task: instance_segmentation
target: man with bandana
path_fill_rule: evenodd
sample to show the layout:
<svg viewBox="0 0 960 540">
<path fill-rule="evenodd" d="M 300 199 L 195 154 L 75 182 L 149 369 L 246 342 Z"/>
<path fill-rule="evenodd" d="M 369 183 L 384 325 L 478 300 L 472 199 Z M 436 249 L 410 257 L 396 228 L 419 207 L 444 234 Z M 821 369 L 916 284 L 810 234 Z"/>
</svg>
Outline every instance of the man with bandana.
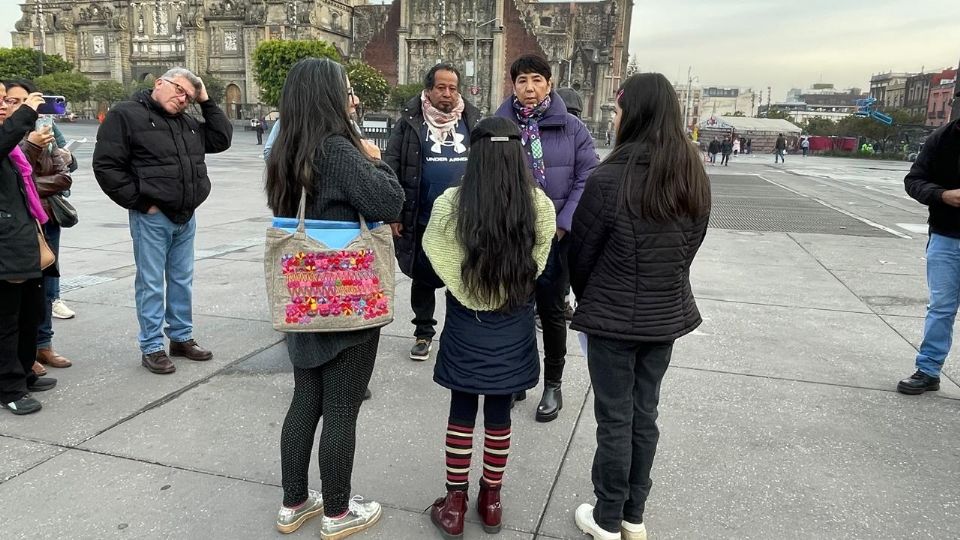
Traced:
<svg viewBox="0 0 960 540">
<path fill-rule="evenodd" d="M 569 277 L 567 262 L 568 241 L 567 236 L 586 181 L 598 162 L 592 135 L 582 121 L 568 112 L 566 104 L 553 88 L 551 67 L 543 57 L 524 54 L 511 65 L 510 73 L 515 93 L 506 99 L 495 114 L 517 123 L 533 177 L 554 203 L 557 213 L 557 228 L 546 267 L 536 283 L 536 304 L 543 331 L 544 353 L 544 393 L 537 407 L 536 420 L 545 423 L 556 419 L 562 407 L 561 385 L 566 352 L 566 323 L 564 313 Z M 524 399 L 526 394 L 518 394 L 516 400 Z"/>
<path fill-rule="evenodd" d="M 435 291 L 444 285 L 434 272 L 422 249 L 422 237 L 435 200 L 449 187 L 458 183 L 465 171 L 470 141 L 470 131 L 480 118 L 479 109 L 462 99 L 459 91 L 460 73 L 452 64 L 440 63 L 430 69 L 424 78 L 424 90 L 407 103 L 391 135 L 382 159 L 394 169 L 405 191 L 406 201 L 398 223 L 391 224 L 394 235 L 397 258 L 401 271 L 412 279 L 411 292 L 411 305 L 415 315 L 413 321 L 416 341 L 409 354 L 412 360 L 423 361 L 429 358 L 437 322 L 435 318 Z"/>
</svg>

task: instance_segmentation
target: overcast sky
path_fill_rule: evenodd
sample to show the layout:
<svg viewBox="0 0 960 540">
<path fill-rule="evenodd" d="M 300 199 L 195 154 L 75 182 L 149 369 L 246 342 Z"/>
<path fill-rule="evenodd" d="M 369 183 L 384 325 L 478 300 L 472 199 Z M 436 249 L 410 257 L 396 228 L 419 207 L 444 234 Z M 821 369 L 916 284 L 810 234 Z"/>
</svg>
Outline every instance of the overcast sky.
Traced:
<svg viewBox="0 0 960 540">
<path fill-rule="evenodd" d="M 773 86 L 773 100 L 782 100 L 791 87 L 805 88 L 818 81 L 835 83 L 839 87 L 868 87 L 870 74 L 888 71 L 914 71 L 955 66 L 960 58 L 960 0 L 669 0 L 634 0 L 631 49 L 643 71 L 660 71 L 672 80 L 685 82 L 688 66 L 704 85 L 752 86 L 758 89 Z M 0 0 L 0 46 L 10 46 L 10 33 L 20 15 L 19 0 Z"/>
</svg>

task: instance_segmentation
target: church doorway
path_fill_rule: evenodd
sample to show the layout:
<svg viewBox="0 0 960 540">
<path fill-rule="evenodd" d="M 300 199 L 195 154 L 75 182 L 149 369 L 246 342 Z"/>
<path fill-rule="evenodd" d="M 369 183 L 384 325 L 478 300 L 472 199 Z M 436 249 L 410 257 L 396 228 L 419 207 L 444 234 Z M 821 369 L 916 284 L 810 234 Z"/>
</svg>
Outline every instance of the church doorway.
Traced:
<svg viewBox="0 0 960 540">
<path fill-rule="evenodd" d="M 235 84 L 230 83 L 227 87 L 225 96 L 227 114 L 230 119 L 236 120 L 242 118 L 242 98 L 240 88 Z"/>
</svg>

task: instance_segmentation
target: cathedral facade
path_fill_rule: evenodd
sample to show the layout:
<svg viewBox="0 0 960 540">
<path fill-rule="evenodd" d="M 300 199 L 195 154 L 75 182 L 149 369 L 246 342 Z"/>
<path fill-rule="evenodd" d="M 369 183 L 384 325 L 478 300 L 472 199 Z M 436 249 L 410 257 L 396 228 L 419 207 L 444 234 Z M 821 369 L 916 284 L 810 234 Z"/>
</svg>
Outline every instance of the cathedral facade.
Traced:
<svg viewBox="0 0 960 540">
<path fill-rule="evenodd" d="M 209 73 L 227 82 L 224 107 L 232 118 L 239 119 L 264 113 L 253 76 L 252 53 L 259 42 L 272 39 L 321 39 L 334 45 L 344 58 L 359 58 L 381 70 L 392 84 L 418 83 L 428 68 L 440 60 L 455 63 L 463 73 L 463 95 L 489 113 L 510 93 L 509 64 L 520 54 L 537 53 L 546 57 L 554 67 L 554 82 L 559 86 L 574 86 L 584 97 L 584 120 L 595 129 L 604 129 L 610 120 L 613 95 L 626 69 L 632 0 L 598 0 L 542 3 L 532 0 L 394 0 L 391 5 L 380 0 L 136 0 L 116 1 L 26 0 L 12 39 L 14 46 L 37 48 L 64 57 L 92 80 L 114 80 L 125 83 L 156 77 L 172 66 L 184 66 L 200 74 Z"/>
</svg>

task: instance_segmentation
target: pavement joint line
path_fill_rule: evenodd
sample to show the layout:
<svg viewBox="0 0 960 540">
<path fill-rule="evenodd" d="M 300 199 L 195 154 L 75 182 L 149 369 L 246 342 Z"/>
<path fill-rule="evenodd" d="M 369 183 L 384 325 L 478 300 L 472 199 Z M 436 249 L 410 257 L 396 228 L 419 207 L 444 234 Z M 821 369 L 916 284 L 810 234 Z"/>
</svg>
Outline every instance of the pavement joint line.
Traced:
<svg viewBox="0 0 960 540">
<path fill-rule="evenodd" d="M 818 197 L 807 195 L 773 180 L 769 179 L 758 173 L 757 177 L 781 188 L 800 196 L 814 201 L 828 208 L 846 215 L 870 226 L 881 230 L 903 239 L 914 239 L 910 236 L 880 224 L 841 208 L 826 202 Z"/>
<path fill-rule="evenodd" d="M 844 287 L 852 294 L 856 297 L 885 325 L 908 344 L 910 347 L 919 352 L 918 348 L 898 330 L 891 325 L 885 318 L 866 302 L 830 269 L 828 268 L 798 241 L 792 234 L 788 233 L 788 236 L 804 251 L 813 257 L 821 266 L 826 271 L 832 276 Z M 944 371 L 940 374 L 948 380 L 956 385 L 960 386 L 960 384 Z"/>
<path fill-rule="evenodd" d="M 780 377 L 750 373 L 689 366 L 677 365 L 672 364 L 670 368 L 708 373 L 764 379 L 785 382 L 793 382 L 797 383 L 868 391 L 890 393 L 897 393 L 895 389 L 882 388 L 827 382 L 796 378 Z M 960 401 L 960 398 L 945 396 L 941 394 L 934 393 L 928 394 L 930 398 L 954 401 Z"/>
<path fill-rule="evenodd" d="M 542 527 L 559 481 L 560 476 L 564 469 L 564 465 L 571 450 L 573 440 L 581 423 L 584 411 L 589 397 L 592 390 L 592 382 L 589 383 L 583 396 L 576 420 L 570 432 L 566 446 L 562 455 L 556 472 L 535 529 L 533 532 L 535 538 L 539 536 Z"/>
<path fill-rule="evenodd" d="M 705 300 L 726 303 L 739 304 L 755 306 L 771 307 L 820 311 L 839 313 L 865 315 L 878 315 L 873 311 L 856 311 L 832 308 L 817 307 L 780 304 L 727 299 L 695 295 L 696 300 Z"/>
<path fill-rule="evenodd" d="M 829 189 L 833 189 L 864 198 L 870 201 L 899 211 L 908 213 L 912 215 L 922 215 L 923 213 L 912 208 L 908 209 L 867 195 L 860 191 L 838 183 L 828 183 L 832 178 L 814 174 L 790 173 L 797 177 L 808 179 L 816 179 L 819 186 Z M 886 193 L 872 186 L 863 186 L 863 189 L 883 194 L 887 194 Z"/>
</svg>

